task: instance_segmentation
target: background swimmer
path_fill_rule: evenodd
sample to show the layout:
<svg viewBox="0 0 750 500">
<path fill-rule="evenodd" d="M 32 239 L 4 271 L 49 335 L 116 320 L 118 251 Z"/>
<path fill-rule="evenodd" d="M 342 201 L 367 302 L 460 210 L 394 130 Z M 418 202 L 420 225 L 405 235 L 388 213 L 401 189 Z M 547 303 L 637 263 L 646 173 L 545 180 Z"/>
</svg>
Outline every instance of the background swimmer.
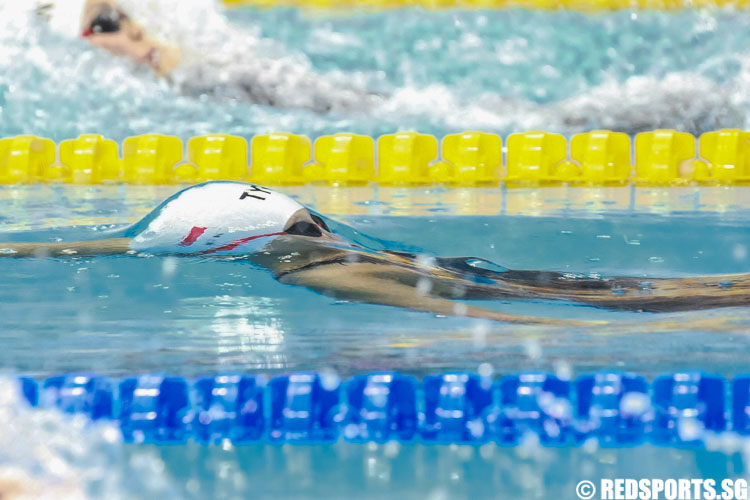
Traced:
<svg viewBox="0 0 750 500">
<path fill-rule="evenodd" d="M 603 128 L 632 134 L 656 128 L 676 128 L 696 134 L 713 129 L 744 127 L 746 102 L 744 88 L 750 66 L 739 64 L 739 75 L 732 82 L 707 78 L 701 70 L 652 75 L 635 75 L 622 82 L 615 75 L 620 64 L 631 66 L 627 59 L 596 75 L 597 84 L 560 100 L 548 99 L 551 89 L 539 88 L 541 101 L 522 97 L 512 91 L 473 91 L 476 80 L 487 78 L 484 73 L 466 74 L 457 81 L 467 81 L 472 89 L 467 96 L 460 86 L 431 83 L 425 86 L 412 82 L 411 74 L 428 72 L 413 62 L 406 63 L 393 54 L 378 67 L 400 66 L 393 83 L 380 80 L 391 70 L 369 75 L 347 69 L 346 59 L 385 59 L 383 49 L 371 52 L 357 40 L 339 42 L 346 45 L 346 58 L 338 68 L 324 74 L 314 68 L 307 54 L 293 51 L 253 30 L 238 30 L 215 1 L 208 0 L 38 0 L 38 11 L 58 33 L 77 38 L 84 34 L 90 43 L 136 62 L 139 67 L 149 67 L 164 81 L 168 82 L 183 95 L 193 97 L 209 96 L 235 102 L 253 103 L 278 108 L 311 110 L 317 112 L 368 113 L 368 119 L 397 117 L 398 124 L 404 126 L 404 116 L 423 117 L 455 130 L 469 128 L 511 131 L 538 129 L 571 133 Z M 523 61 L 526 56 L 498 49 L 497 60 L 491 63 L 493 78 L 515 80 L 567 81 L 569 77 L 548 65 L 538 64 L 514 68 L 516 60 Z M 473 59 L 473 47 L 467 47 L 461 54 Z M 477 43 L 492 45 L 495 41 L 476 39 Z"/>
<path fill-rule="evenodd" d="M 259 42 L 244 58 L 253 65 L 238 68 L 234 54 L 206 52 L 194 47 L 166 27 L 166 37 L 155 33 L 156 28 L 149 30 L 131 17 L 131 12 L 138 14 L 140 19 L 157 17 L 161 28 L 168 24 L 168 2 L 116 0 L 40 0 L 37 10 L 38 14 L 47 19 L 52 29 L 67 36 L 82 36 L 93 45 L 152 69 L 158 76 L 166 78 L 179 86 L 186 95 L 218 95 L 281 108 L 307 108 L 317 112 L 368 108 L 381 98 L 367 90 L 332 81 L 324 76 L 311 71 L 305 60 L 298 59 L 291 62 L 281 59 L 279 51 L 275 54 Z M 194 19 L 195 23 L 205 23 L 218 33 L 230 31 L 231 27 L 207 13 L 208 18 Z"/>
<path fill-rule="evenodd" d="M 557 272 L 529 270 L 510 270 L 479 258 L 429 258 L 401 252 L 376 251 L 351 243 L 330 230 L 323 218 L 286 196 L 267 188 L 245 183 L 216 181 L 190 187 L 169 198 L 139 222 L 104 239 L 57 243 L 0 243 L 0 255 L 15 257 L 46 257 L 136 254 L 210 256 L 247 260 L 272 272 L 281 283 L 302 286 L 339 299 L 401 307 L 440 314 L 475 317 L 515 323 L 581 325 L 585 323 L 512 315 L 466 305 L 454 300 L 521 299 L 567 300 L 610 309 L 663 312 L 737 306 L 750 304 L 750 274 L 672 279 L 625 277 L 604 278 Z"/>
</svg>

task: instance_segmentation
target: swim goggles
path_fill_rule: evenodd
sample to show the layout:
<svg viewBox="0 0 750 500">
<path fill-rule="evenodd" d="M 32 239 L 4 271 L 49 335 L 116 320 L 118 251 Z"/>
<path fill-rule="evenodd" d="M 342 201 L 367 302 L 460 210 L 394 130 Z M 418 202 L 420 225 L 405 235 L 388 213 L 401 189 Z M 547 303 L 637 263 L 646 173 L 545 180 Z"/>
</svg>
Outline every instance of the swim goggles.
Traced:
<svg viewBox="0 0 750 500">
<path fill-rule="evenodd" d="M 122 21 L 128 19 L 127 15 L 120 11 L 109 6 L 103 6 L 100 12 L 93 20 L 87 28 L 83 31 L 82 36 L 87 37 L 97 34 L 108 33 L 116 33 L 120 31 Z"/>
</svg>

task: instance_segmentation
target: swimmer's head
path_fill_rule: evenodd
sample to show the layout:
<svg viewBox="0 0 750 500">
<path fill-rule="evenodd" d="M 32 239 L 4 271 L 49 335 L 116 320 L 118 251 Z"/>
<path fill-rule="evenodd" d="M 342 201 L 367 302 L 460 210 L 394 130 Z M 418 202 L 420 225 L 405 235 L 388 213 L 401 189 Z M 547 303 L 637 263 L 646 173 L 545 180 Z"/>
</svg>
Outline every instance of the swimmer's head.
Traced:
<svg viewBox="0 0 750 500">
<path fill-rule="evenodd" d="M 69 38 L 86 37 L 91 37 L 99 35 L 120 33 L 126 30 L 132 22 L 120 6 L 118 0 L 37 0 L 35 9 L 38 16 L 46 21 L 52 31 L 58 34 Z"/>
<path fill-rule="evenodd" d="M 93 45 L 106 50 L 117 56 L 128 58 L 137 63 L 151 67 L 156 73 L 162 75 L 168 73 L 179 63 L 180 53 L 175 47 L 159 42 L 128 15 L 117 0 L 37 0 L 36 12 L 42 18 L 46 20 L 51 30 L 60 35 L 71 38 L 85 38 Z"/>
<path fill-rule="evenodd" d="M 149 215 L 130 229 L 127 235 L 132 236 L 131 249 L 148 253 L 239 255 L 246 255 L 260 251 L 272 241 L 283 235 L 293 235 L 311 238 L 320 237 L 330 232 L 323 220 L 311 213 L 301 204 L 285 195 L 264 187 L 246 183 L 217 181 L 197 185 L 184 190 L 167 200 Z"/>
</svg>

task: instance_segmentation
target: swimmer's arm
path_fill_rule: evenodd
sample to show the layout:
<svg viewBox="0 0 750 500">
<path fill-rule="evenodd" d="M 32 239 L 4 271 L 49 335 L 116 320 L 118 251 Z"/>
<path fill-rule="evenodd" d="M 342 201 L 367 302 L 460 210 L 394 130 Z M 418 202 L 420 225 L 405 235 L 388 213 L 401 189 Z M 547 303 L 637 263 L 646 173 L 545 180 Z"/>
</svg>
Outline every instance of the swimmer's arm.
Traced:
<svg viewBox="0 0 750 500">
<path fill-rule="evenodd" d="M 279 279 L 282 283 L 307 287 L 326 295 L 341 299 L 376 304 L 393 306 L 451 316 L 464 316 L 518 324 L 536 324 L 568 326 L 592 326 L 598 322 L 584 322 L 515 315 L 480 308 L 447 299 L 420 294 L 414 286 L 390 279 L 378 276 L 366 268 L 357 269 L 356 264 L 344 266 L 336 266 L 326 265 L 287 274 Z"/>
<path fill-rule="evenodd" d="M 80 256 L 117 255 L 124 254 L 130 251 L 130 238 L 110 238 L 105 239 L 86 241 L 51 243 L 0 243 L 0 257 L 47 257 Z"/>
</svg>

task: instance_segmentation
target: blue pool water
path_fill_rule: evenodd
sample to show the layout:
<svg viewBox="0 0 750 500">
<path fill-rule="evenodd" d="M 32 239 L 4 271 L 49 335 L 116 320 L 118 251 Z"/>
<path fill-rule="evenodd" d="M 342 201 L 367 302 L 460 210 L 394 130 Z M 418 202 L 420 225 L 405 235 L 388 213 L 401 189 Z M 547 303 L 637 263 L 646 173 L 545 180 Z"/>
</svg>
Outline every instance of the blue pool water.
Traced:
<svg viewBox="0 0 750 500">
<path fill-rule="evenodd" d="M 513 448 L 487 444 L 480 447 L 388 443 L 384 445 L 339 442 L 334 445 L 292 445 L 206 446 L 193 443 L 176 446 L 124 445 L 117 443 L 117 430 L 105 425 L 87 428 L 85 421 L 65 418 L 54 412 L 24 409 L 9 396 L 12 392 L 6 381 L 1 381 L 3 400 L 0 406 L 0 417 L 5 424 L 0 437 L 0 456 L 14 467 L 12 476 L 4 466 L 3 480 L 33 477 L 38 498 L 94 498 L 147 498 L 156 494 L 171 498 L 321 498 L 460 498 L 575 498 L 575 484 L 583 477 L 596 480 L 600 477 L 642 477 L 646 469 L 649 478 L 696 477 L 719 479 L 743 474 L 743 463 L 748 449 L 728 443 L 716 443 L 708 449 L 669 449 L 647 446 L 619 449 L 600 449 L 595 446 L 572 448 L 543 448 L 532 442 Z"/>
<path fill-rule="evenodd" d="M 235 11 L 227 20 L 209 1 L 182 2 L 168 19 L 148 18 L 143 22 L 189 46 L 200 59 L 226 55 L 227 83 L 220 95 L 196 96 L 77 41 L 60 39 L 35 19 L 19 15 L 8 1 L 0 9 L 0 138 L 26 132 L 61 140 L 92 131 L 119 140 L 136 133 L 158 132 L 187 137 L 216 131 L 251 136 L 276 129 L 318 136 L 341 130 L 376 135 L 410 128 L 439 135 L 475 127 L 504 134 L 534 127 L 570 134 L 599 126 L 632 132 L 660 126 L 692 131 L 748 126 L 748 13 L 723 11 L 582 14 L 520 11 L 427 12 L 411 9 L 376 14 L 310 15 L 287 9 Z M 269 274 L 243 263 L 206 259 L 128 257 L 0 260 L 0 370 L 38 377 L 80 369 L 115 376 L 159 371 L 191 377 L 227 370 L 271 374 L 307 368 L 347 376 L 386 368 L 421 376 L 447 370 L 491 371 L 497 376 L 536 368 L 568 377 L 605 368 L 636 371 L 649 377 L 674 370 L 701 369 L 730 377 L 747 371 L 748 308 L 657 315 L 610 311 L 551 301 L 500 301 L 481 305 L 516 314 L 611 320 L 614 326 L 581 329 L 515 326 L 339 301 L 275 282 Z M 121 444 L 112 428 L 94 428 L 51 412 L 29 412 L 6 385 L 0 391 L 0 484 L 11 476 L 34 479 L 54 498 L 136 498 L 157 495 L 173 498 L 315 497 L 320 498 L 574 498 L 574 485 L 584 477 L 732 477 L 746 473 L 747 443 L 731 437 L 697 450 L 642 447 L 621 450 L 541 448 L 532 442 L 517 448 L 408 445 L 254 446 L 133 446 Z M 352 238 L 376 237 L 372 244 L 442 256 L 474 255 L 508 267 L 658 276 L 749 272 L 747 189 L 616 190 L 337 190 L 317 188 L 291 188 L 289 192 L 339 223 L 338 230 Z M 86 239 L 138 220 L 176 187 L 0 187 L 0 241 Z M 292 80 L 320 73 L 336 85 L 366 88 L 387 96 L 375 109 L 320 114 L 303 109 L 280 110 L 235 99 L 238 74 L 263 71 L 270 56 L 291 68 Z"/>
<path fill-rule="evenodd" d="M 740 308 L 672 314 L 616 312 L 571 303 L 547 301 L 483 301 L 481 305 L 509 313 L 548 317 L 608 319 L 615 326 L 580 329 L 509 325 L 336 300 L 308 290 L 279 284 L 270 274 L 247 263 L 219 259 L 127 256 L 119 257 L 56 259 L 0 259 L 4 329 L 0 366 L 38 375 L 90 370 L 114 376 L 158 370 L 191 377 L 227 370 L 270 373 L 304 369 L 333 370 L 344 376 L 387 368 L 420 376 L 450 369 L 473 370 L 487 362 L 502 374 L 533 368 L 573 375 L 611 367 L 651 375 L 673 370 L 700 368 L 730 377 L 746 371 L 747 325 L 750 309 Z M 372 214 L 332 216 L 333 227 L 343 235 L 385 248 L 418 251 L 437 256 L 478 256 L 514 269 L 541 269 L 650 277 L 749 272 L 748 233 L 743 209 L 723 215 L 716 212 L 679 212 L 668 217 L 643 213 L 634 208 L 617 211 L 553 210 L 534 216 L 503 214 L 499 204 L 494 215 L 382 215 L 377 208 L 380 194 L 370 190 Z M 1 221 L 4 240 L 43 241 L 87 239 L 137 219 L 174 188 L 109 187 L 81 188 L 33 186 L 1 188 L 7 209 Z M 330 188 L 298 189 L 300 199 L 314 205 L 336 191 Z M 417 198 L 424 190 L 401 190 L 403 196 Z M 677 322 L 665 330 L 654 323 Z M 76 226 L 61 227 L 58 216 Z"/>
<path fill-rule="evenodd" d="M 536 368 L 569 377 L 602 369 L 631 370 L 651 377 L 664 372 L 699 368 L 730 377 L 746 371 L 748 309 L 744 308 L 662 315 L 604 311 L 570 304 L 527 301 L 486 304 L 508 312 L 566 318 L 591 317 L 614 320 L 618 327 L 601 329 L 547 328 L 503 325 L 355 303 L 341 303 L 306 290 L 277 284 L 268 274 L 244 263 L 205 259 L 130 257 L 0 260 L 0 301 L 3 305 L 0 365 L 6 372 L 40 376 L 80 370 L 115 376 L 161 371 L 190 377 L 229 371 L 272 374 L 307 368 L 347 376 L 388 368 L 420 377 L 451 369 L 492 372 L 497 376 Z M 32 435 L 41 455 L 19 444 L 12 429 L 0 434 L 3 461 L 59 487 L 86 489 L 95 498 L 138 498 L 151 491 L 177 498 L 241 498 L 250 490 L 259 497 L 380 498 L 391 493 L 406 498 L 547 498 L 573 498 L 574 486 L 582 478 L 643 476 L 645 466 L 656 477 L 734 477 L 745 473 L 745 441 L 731 438 L 707 444 L 706 448 L 678 450 L 645 445 L 630 449 L 542 448 L 532 442 L 517 448 L 409 444 L 363 445 L 341 442 L 334 445 L 157 446 L 118 444 L 118 432 L 54 414 L 31 412 L 15 400 L 0 406 L 0 418 Z M 689 191 L 662 207 L 670 216 L 648 213 L 655 208 L 626 202 L 590 209 L 601 190 L 549 191 L 535 215 L 510 213 L 513 197 L 531 192 L 466 191 L 462 203 L 438 202 L 455 191 L 401 190 L 362 190 L 354 201 L 329 214 L 341 233 L 362 240 L 355 230 L 379 238 L 382 245 L 443 255 L 476 255 L 516 268 L 542 268 L 665 276 L 748 271 L 746 204 L 740 203 L 722 214 L 707 189 Z M 4 239 L 44 241 L 90 237 L 136 220 L 176 188 L 19 186 L 0 189 L 5 209 L 1 222 Z M 325 206 L 337 191 L 327 188 L 296 188 L 288 191 L 314 207 Z M 471 198 L 470 193 L 489 203 L 506 197 L 483 215 L 457 215 Z M 674 319 L 678 325 L 666 331 L 653 328 L 653 320 Z M 608 191 L 628 200 L 648 194 L 627 189 Z M 419 214 L 413 217 L 393 209 L 399 204 Z M 569 200 L 567 208 L 553 208 L 560 197 Z M 143 479 L 134 485 L 124 479 L 134 473 Z M 343 207 L 364 213 L 347 216 Z M 382 199 L 401 200 L 389 206 Z"/>
<path fill-rule="evenodd" d="M 163 18 L 150 14 L 142 19 L 146 26 L 180 43 L 196 65 L 212 75 L 221 88 L 211 96 L 198 97 L 131 65 L 92 48 L 84 40 L 68 40 L 48 31 L 39 20 L 17 12 L 22 4 L 6 3 L 0 13 L 7 22 L 0 26 L 0 111 L 0 136 L 31 132 L 59 140 L 94 131 L 118 140 L 140 133 L 161 132 L 186 137 L 218 131 L 246 136 L 280 129 L 313 137 L 342 130 L 373 135 L 409 129 L 440 135 L 475 128 L 505 134 L 534 128 L 571 133 L 602 127 L 631 132 L 668 126 L 694 132 L 747 125 L 750 78 L 747 50 L 750 16 L 747 12 L 693 10 L 673 13 L 623 11 L 590 15 L 569 12 L 479 11 L 428 12 L 412 9 L 364 14 L 305 14 L 293 9 L 244 9 L 232 12 L 228 19 L 207 0 L 177 2 L 178 8 L 168 9 L 174 0 L 162 0 L 168 13 Z M 311 75 L 321 75 L 332 84 L 320 99 L 334 101 L 338 88 L 362 88 L 388 96 L 375 107 L 328 114 L 251 105 L 236 96 L 237 89 L 259 75 L 268 80 L 261 87 L 290 94 Z"/>
</svg>

